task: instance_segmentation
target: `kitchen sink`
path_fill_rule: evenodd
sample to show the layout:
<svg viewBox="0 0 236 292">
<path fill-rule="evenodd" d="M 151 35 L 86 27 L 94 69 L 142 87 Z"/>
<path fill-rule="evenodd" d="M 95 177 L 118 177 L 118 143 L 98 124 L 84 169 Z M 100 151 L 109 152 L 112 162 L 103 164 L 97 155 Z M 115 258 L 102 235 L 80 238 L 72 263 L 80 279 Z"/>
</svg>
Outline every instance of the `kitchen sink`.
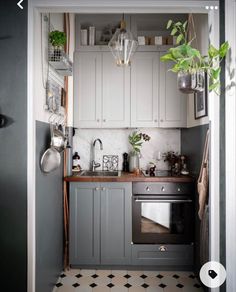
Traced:
<svg viewBox="0 0 236 292">
<path fill-rule="evenodd" d="M 120 172 L 118 171 L 89 171 L 85 170 L 87 171 L 82 171 L 80 174 L 80 176 L 104 176 L 102 177 L 107 176 L 120 176 Z"/>
</svg>

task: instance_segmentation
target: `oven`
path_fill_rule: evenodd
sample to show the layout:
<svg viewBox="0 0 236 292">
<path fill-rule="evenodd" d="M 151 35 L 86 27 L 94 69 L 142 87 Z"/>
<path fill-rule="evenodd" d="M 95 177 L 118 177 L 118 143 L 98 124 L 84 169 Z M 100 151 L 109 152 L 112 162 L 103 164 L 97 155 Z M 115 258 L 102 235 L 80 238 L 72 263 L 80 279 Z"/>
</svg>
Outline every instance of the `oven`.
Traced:
<svg viewBox="0 0 236 292">
<path fill-rule="evenodd" d="M 135 244 L 157 244 L 161 243 L 170 244 L 175 244 L 179 243 L 183 244 L 192 243 L 194 234 L 194 213 L 193 190 L 193 183 L 153 182 L 148 183 L 144 182 L 133 182 L 132 209 L 132 242 Z"/>
</svg>

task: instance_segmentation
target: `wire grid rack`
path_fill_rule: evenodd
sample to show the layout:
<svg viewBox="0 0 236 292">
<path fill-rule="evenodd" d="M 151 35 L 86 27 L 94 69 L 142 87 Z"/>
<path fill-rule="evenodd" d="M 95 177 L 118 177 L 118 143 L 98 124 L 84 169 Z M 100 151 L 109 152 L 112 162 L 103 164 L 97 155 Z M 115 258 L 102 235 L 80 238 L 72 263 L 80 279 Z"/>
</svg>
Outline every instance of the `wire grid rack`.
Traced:
<svg viewBox="0 0 236 292">
<path fill-rule="evenodd" d="M 49 49 L 49 55 L 48 53 L 49 59 L 49 63 L 60 75 L 65 76 L 71 76 L 72 74 L 72 63 L 69 58 L 67 54 L 65 53 L 63 49 L 59 48 L 55 48 L 50 46 Z"/>
</svg>

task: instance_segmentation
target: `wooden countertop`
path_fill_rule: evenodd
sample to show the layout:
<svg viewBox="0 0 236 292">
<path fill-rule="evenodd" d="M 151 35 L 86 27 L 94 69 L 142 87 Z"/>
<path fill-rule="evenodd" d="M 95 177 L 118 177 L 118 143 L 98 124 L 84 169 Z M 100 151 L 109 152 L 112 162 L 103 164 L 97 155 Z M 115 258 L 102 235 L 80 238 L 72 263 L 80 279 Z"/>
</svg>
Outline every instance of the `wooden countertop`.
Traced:
<svg viewBox="0 0 236 292">
<path fill-rule="evenodd" d="M 186 176 L 182 175 L 178 176 L 155 177 L 145 177 L 143 174 L 137 175 L 130 173 L 121 172 L 121 176 L 105 176 L 107 177 L 101 176 L 80 176 L 79 174 L 75 174 L 71 176 L 65 177 L 64 180 L 68 182 L 193 182 L 194 178 L 190 176 Z"/>
</svg>

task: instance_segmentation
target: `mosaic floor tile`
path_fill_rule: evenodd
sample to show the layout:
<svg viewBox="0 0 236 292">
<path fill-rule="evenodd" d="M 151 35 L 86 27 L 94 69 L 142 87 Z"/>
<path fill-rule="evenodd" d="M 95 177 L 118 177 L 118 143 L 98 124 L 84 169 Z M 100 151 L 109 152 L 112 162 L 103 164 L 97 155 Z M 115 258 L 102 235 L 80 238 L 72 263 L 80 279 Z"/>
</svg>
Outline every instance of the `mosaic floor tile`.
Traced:
<svg viewBox="0 0 236 292">
<path fill-rule="evenodd" d="M 76 288 L 75 288 L 74 292 L 92 292 L 93 290 L 91 287 L 87 286 L 80 286 Z"/>
<path fill-rule="evenodd" d="M 133 286 L 142 286 L 140 285 L 144 284 L 144 279 L 142 278 L 139 277 L 141 276 L 133 276 L 128 279 L 128 283 L 132 285 Z"/>
<path fill-rule="evenodd" d="M 94 274 L 95 274 L 96 270 L 85 269 L 81 269 L 80 272 L 83 276 L 84 275 L 90 276 Z"/>
<path fill-rule="evenodd" d="M 178 283 L 177 279 L 174 278 L 170 276 L 165 276 L 165 277 L 161 279 L 161 283 L 162 283 L 168 286 L 170 285 L 172 286 L 176 286 Z"/>
<path fill-rule="evenodd" d="M 148 287 L 145 292 L 164 292 L 164 290 L 162 288 L 158 287 Z"/>
<path fill-rule="evenodd" d="M 54 287 L 53 292 L 203 292 L 203 289 L 195 276 L 192 272 L 156 271 L 113 270 L 77 269 L 73 269 L 62 272 L 57 282 Z"/>
<path fill-rule="evenodd" d="M 146 292 L 146 289 L 142 287 L 136 286 L 132 286 L 131 289 L 130 287 L 128 291 L 131 292 Z"/>
</svg>

